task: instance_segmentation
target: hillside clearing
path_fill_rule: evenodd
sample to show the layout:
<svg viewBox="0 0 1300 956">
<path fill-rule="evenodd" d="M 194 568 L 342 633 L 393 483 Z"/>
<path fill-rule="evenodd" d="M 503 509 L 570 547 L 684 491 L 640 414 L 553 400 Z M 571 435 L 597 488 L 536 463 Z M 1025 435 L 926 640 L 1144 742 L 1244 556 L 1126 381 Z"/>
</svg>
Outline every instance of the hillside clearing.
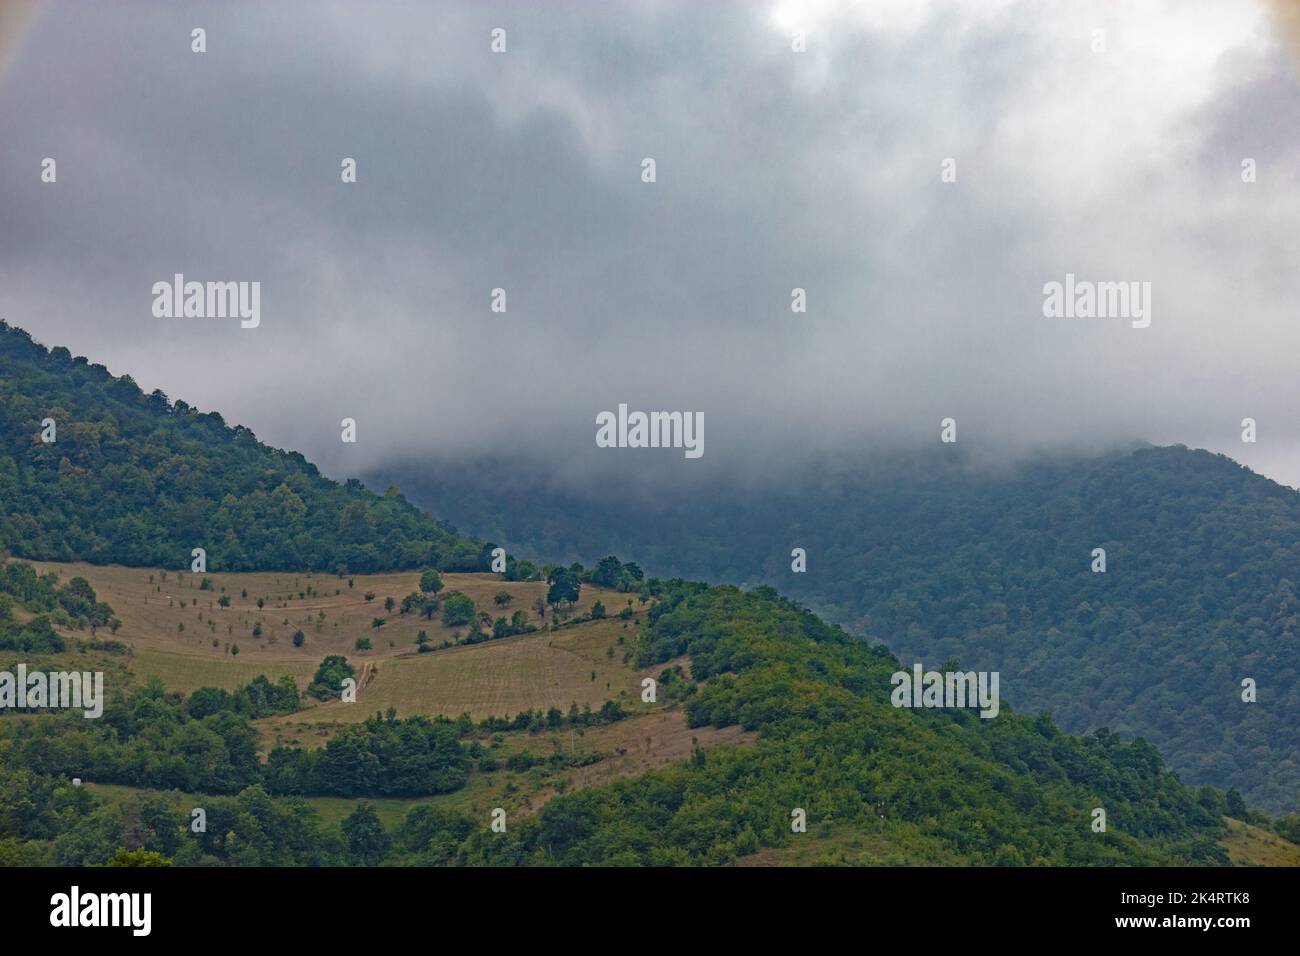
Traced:
<svg viewBox="0 0 1300 956">
<path fill-rule="evenodd" d="M 523 610 L 540 629 L 534 633 L 417 654 L 416 637 L 424 630 L 432 647 L 465 635 L 466 627 L 446 627 L 438 615 L 431 619 L 384 609 L 387 597 L 397 604 L 419 586 L 419 572 L 340 577 L 320 574 L 258 573 L 201 575 L 79 563 L 32 562 L 40 573 L 55 572 L 62 581 L 83 576 L 123 623 L 113 638 L 129 648 L 128 666 L 137 681 L 159 676 L 170 691 L 189 693 L 204 685 L 232 690 L 262 673 L 273 680 L 288 674 L 304 690 L 323 657 L 342 654 L 359 670 L 373 664 L 374 678 L 364 688 L 360 708 L 339 706 L 327 719 L 335 723 L 358 721 L 376 710 L 395 706 L 403 716 L 418 714 L 456 716 L 465 711 L 478 718 L 575 703 L 597 707 L 604 701 L 639 693 L 639 674 L 622 663 L 635 634 L 635 623 L 611 618 L 550 631 L 551 610 L 540 620 L 534 604 L 547 593 L 543 582 L 506 582 L 492 574 L 446 574 L 443 593 L 461 591 L 493 618 Z M 570 617 L 588 614 L 596 599 L 614 613 L 628 604 L 629 595 L 585 585 Z M 373 649 L 357 651 L 357 638 L 368 638 Z M 294 647 L 292 636 L 302 630 L 303 647 Z M 504 607 L 493 600 L 501 592 L 510 596 Z M 231 602 L 227 609 L 217 604 L 223 595 Z M 375 617 L 386 621 L 379 629 L 373 626 Z"/>
</svg>

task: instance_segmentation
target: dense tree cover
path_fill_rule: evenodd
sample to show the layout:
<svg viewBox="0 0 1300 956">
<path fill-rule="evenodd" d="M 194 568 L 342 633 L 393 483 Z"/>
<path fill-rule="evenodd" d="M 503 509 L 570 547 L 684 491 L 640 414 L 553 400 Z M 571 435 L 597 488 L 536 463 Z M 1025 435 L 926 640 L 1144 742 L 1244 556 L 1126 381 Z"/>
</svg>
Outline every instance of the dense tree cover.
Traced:
<svg viewBox="0 0 1300 956">
<path fill-rule="evenodd" d="M 257 756 L 257 735 L 249 720 L 277 713 L 291 712 L 298 698 L 290 678 L 274 683 L 262 677 L 232 693 L 205 687 L 186 698 L 168 692 L 155 680 L 106 709 L 102 719 L 86 721 L 78 715 L 52 714 L 40 721 L 5 721 L 0 728 L 0 760 L 12 767 L 26 767 L 35 773 L 152 788 L 233 795 L 250 786 L 263 785 L 270 793 L 357 796 L 423 795 L 453 791 L 466 783 L 469 758 L 454 722 L 417 717 L 401 720 L 391 713 L 343 729 L 318 751 L 277 746 L 264 765 Z"/>
<path fill-rule="evenodd" d="M 385 716 L 377 715 L 361 723 L 342 728 L 320 751 L 276 746 L 269 755 L 265 776 L 268 789 L 275 793 L 332 794 L 347 796 L 415 796 L 455 791 L 467 783 L 469 760 L 456 725 L 449 721 L 437 721 L 420 716 L 400 720 L 391 712 Z"/>
<path fill-rule="evenodd" d="M 409 862 L 421 865 L 450 865 L 463 862 L 462 847 L 469 837 L 482 827 L 482 822 L 464 814 L 422 804 L 409 810 L 397 835 L 396 848 Z"/>
<path fill-rule="evenodd" d="M 372 805 L 362 802 L 341 824 L 341 830 L 347 845 L 347 858 L 349 863 L 355 866 L 378 866 L 387 855 L 391 845 L 391 841 Z"/>
<path fill-rule="evenodd" d="M 709 679 L 685 706 L 693 726 L 739 724 L 762 735 L 756 750 L 697 751 L 694 760 L 637 779 L 557 798 L 503 836 L 474 832 L 463 851 L 466 861 L 487 863 L 624 864 L 724 863 L 761 847 L 790 841 L 791 808 L 804 808 L 812 825 L 829 819 L 861 829 L 877 826 L 879 813 L 917 846 L 979 864 L 1226 863 L 1214 841 L 1223 828 L 1224 794 L 1185 786 L 1163 768 L 1158 752 L 1143 740 L 1125 744 L 1106 730 L 1082 739 L 1063 735 L 1047 717 L 1021 717 L 1004 708 L 999 717 L 986 721 L 969 711 L 895 709 L 890 703 L 890 676 L 900 665 L 882 646 L 871 647 L 764 588 L 747 595 L 736 589 L 674 582 L 654 609 L 639 652 L 642 666 L 689 654 L 694 677 Z M 1090 812 L 1095 806 L 1107 809 L 1108 832 L 1092 832 Z"/>
<path fill-rule="evenodd" d="M 35 614 L 49 614 L 59 626 L 71 628 L 88 628 L 109 627 L 115 632 L 120 623 L 113 617 L 113 610 L 108 604 L 98 601 L 96 593 L 85 577 L 75 576 L 66 584 L 60 584 L 58 576 L 53 573 L 38 574 L 32 566 L 23 562 L 9 560 L 0 554 L 0 596 L 9 596 L 26 610 Z"/>
<path fill-rule="evenodd" d="M 208 568 L 221 571 L 318 569 L 369 572 L 427 566 L 456 571 L 487 570 L 491 546 L 472 541 L 411 506 L 394 487 L 380 497 L 353 479 L 342 485 L 325 478 L 300 454 L 267 447 L 243 426 L 228 427 L 218 413 L 199 411 L 158 391 L 145 395 L 129 376 L 118 377 L 61 347 L 47 351 L 21 330 L 0 322 L 0 546 L 23 558 L 177 568 L 189 566 L 193 547 L 206 548 Z M 42 421 L 52 418 L 57 428 L 54 443 L 42 442 Z"/>
<path fill-rule="evenodd" d="M 68 780 L 0 765 L 0 866 L 85 865 L 276 866 L 373 865 L 383 862 L 440 865 L 464 862 L 463 843 L 481 823 L 470 817 L 427 805 L 414 806 L 393 833 L 386 831 L 372 808 L 361 802 L 337 827 L 324 824 L 315 809 L 301 797 L 274 797 L 260 785 L 252 785 L 233 796 L 204 796 L 201 806 L 207 818 L 202 833 L 191 830 L 191 807 L 164 793 L 143 792 L 113 804 Z"/>
<path fill-rule="evenodd" d="M 346 844 L 339 830 L 322 824 L 315 810 L 300 798 L 272 798 L 261 785 L 251 785 L 234 796 L 204 796 L 202 808 L 206 815 L 204 832 L 192 832 L 189 807 L 179 805 L 164 793 L 142 793 L 120 804 L 110 804 L 83 787 L 73 786 L 68 779 L 0 764 L 0 865 L 109 865 L 123 853 L 154 853 L 176 865 L 340 865 L 347 861 Z"/>
<path fill-rule="evenodd" d="M 74 577 L 65 585 L 59 585 L 57 575 L 50 573 L 39 575 L 29 564 L 5 559 L 0 555 L 0 650 L 19 651 L 34 654 L 58 653 L 67 649 L 67 642 L 55 629 L 55 625 L 66 628 L 96 628 L 107 625 L 115 633 L 120 623 L 109 605 L 99 601 L 91 585 L 83 577 Z M 34 616 L 20 622 L 14 612 L 15 604 Z"/>
<path fill-rule="evenodd" d="M 63 652 L 67 647 L 63 637 L 55 631 L 48 616 L 38 615 L 21 622 L 14 617 L 12 601 L 6 595 L 0 595 L 0 650 L 15 651 L 37 654 L 49 654 Z"/>
<path fill-rule="evenodd" d="M 167 867 L 173 865 L 172 861 L 156 851 L 140 850 L 127 850 L 123 848 L 119 848 L 108 861 L 105 865 L 109 867 Z"/>
<path fill-rule="evenodd" d="M 186 709 L 191 717 L 200 719 L 225 710 L 254 719 L 295 712 L 299 708 L 300 698 L 295 682 L 291 677 L 285 676 L 273 684 L 265 675 L 258 675 L 251 683 L 238 688 L 233 692 L 228 692 L 223 689 L 207 687 L 197 689 L 186 699 Z"/>
<path fill-rule="evenodd" d="M 106 706 L 102 718 L 87 721 L 76 714 L 50 714 L 37 721 L 0 722 L 0 752 L 9 766 L 30 768 L 32 772 L 70 779 L 76 777 L 108 783 L 212 793 L 235 793 L 259 779 L 260 765 L 257 754 L 257 737 L 246 716 L 231 708 L 209 711 L 201 704 L 194 709 L 203 716 L 194 716 L 180 695 L 166 694 L 160 682 L 153 680 L 121 700 Z"/>
<path fill-rule="evenodd" d="M 865 464 L 818 460 L 783 482 L 695 484 L 676 492 L 661 481 L 644 498 L 630 488 L 617 495 L 550 488 L 532 467 L 428 468 L 406 485 L 416 501 L 480 533 L 508 537 L 518 548 L 569 560 L 597 558 L 613 547 L 635 554 L 652 572 L 743 584 L 771 583 L 826 617 L 913 660 L 935 665 L 954 655 L 976 669 L 1002 672 L 1002 694 L 1024 712 L 1049 711 L 1071 733 L 1108 726 L 1127 739 L 1139 735 L 1155 744 L 1187 781 L 1240 790 L 1249 804 L 1275 812 L 1296 811 L 1300 782 L 1300 601 L 1300 495 L 1248 471 L 1226 457 L 1175 447 L 1137 449 L 1086 458 L 1050 458 L 990 472 L 949 453 Z M 1243 703 L 1241 681 L 1248 676 L 1258 683 L 1258 704 Z M 790 551 L 807 549 L 807 573 L 792 573 Z M 1091 571 L 1095 547 L 1106 550 L 1106 573 Z"/>
</svg>

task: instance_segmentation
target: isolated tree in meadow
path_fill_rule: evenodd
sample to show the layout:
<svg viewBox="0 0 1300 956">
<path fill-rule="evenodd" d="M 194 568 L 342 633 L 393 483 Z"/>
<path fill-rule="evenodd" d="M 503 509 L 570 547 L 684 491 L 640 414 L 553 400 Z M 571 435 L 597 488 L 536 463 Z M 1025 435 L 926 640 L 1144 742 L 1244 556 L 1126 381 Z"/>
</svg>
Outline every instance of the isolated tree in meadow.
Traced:
<svg viewBox="0 0 1300 956">
<path fill-rule="evenodd" d="M 494 603 L 500 607 L 504 607 L 508 605 L 512 599 L 512 595 L 507 591 L 503 590 L 496 593 L 494 597 Z"/>
<path fill-rule="evenodd" d="M 581 586 L 577 572 L 570 569 L 557 568 L 551 574 L 548 580 L 550 584 L 547 596 L 547 603 L 557 607 L 562 604 L 570 606 L 578 601 Z"/>
<path fill-rule="evenodd" d="M 296 630 L 292 637 L 292 643 L 294 647 L 302 647 L 305 640 L 305 636 L 303 630 Z"/>
<path fill-rule="evenodd" d="M 385 600 L 384 605 L 386 611 L 391 612 L 394 608 L 395 602 L 392 596 L 388 596 Z"/>
<path fill-rule="evenodd" d="M 355 671 L 342 655 L 329 655 L 321 663 L 306 692 L 315 698 L 323 700 L 337 697 L 342 686 L 342 679 L 355 676 Z"/>
<path fill-rule="evenodd" d="M 444 585 L 442 578 L 438 571 L 434 569 L 428 569 L 421 574 L 419 586 L 421 591 L 430 594 L 435 594 L 439 592 L 443 589 Z"/>
<path fill-rule="evenodd" d="M 450 627 L 465 625 L 477 620 L 477 612 L 473 600 L 459 591 L 451 591 L 444 597 L 442 604 L 442 613 L 443 623 Z"/>
</svg>

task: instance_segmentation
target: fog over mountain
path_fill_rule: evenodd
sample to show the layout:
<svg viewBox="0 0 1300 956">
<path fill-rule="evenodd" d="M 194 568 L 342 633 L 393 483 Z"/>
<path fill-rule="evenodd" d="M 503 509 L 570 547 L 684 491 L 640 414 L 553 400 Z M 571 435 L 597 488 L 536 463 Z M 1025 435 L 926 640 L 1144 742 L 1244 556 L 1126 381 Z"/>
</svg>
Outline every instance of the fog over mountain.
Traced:
<svg viewBox="0 0 1300 956">
<path fill-rule="evenodd" d="M 0 317 L 139 381 L 251 427 L 263 441 L 300 450 L 336 477 L 370 472 L 388 462 L 520 455 L 577 473 L 606 461 L 679 473 L 772 473 L 820 450 L 931 446 L 948 416 L 971 457 L 1001 461 L 1032 448 L 1096 449 L 1141 440 L 1220 450 L 1277 480 L 1300 486 L 1300 420 L 1294 384 L 1300 275 L 1300 102 L 1293 9 L 1289 5 L 1176 0 L 1146 3 L 870 2 L 707 4 L 292 4 L 40 3 L 0 19 Z M 698 462 L 666 450 L 619 455 L 594 447 L 595 415 L 619 405 L 703 413 L 706 452 Z M 180 272 L 188 279 L 261 282 L 261 321 L 154 317 L 152 286 Z M 1127 318 L 1044 318 L 1044 284 L 1078 281 L 1150 283 L 1149 327 Z M 341 418 L 357 419 L 357 444 L 339 442 Z M 1244 417 L 1258 421 L 1258 443 L 1240 441 Z M 344 157 L 357 160 L 357 183 L 340 181 Z M 191 52 L 192 29 L 206 30 L 206 53 Z M 807 312 L 792 312 L 792 289 L 806 289 Z M 41 181 L 44 158 L 57 160 L 57 182 Z M 506 290 L 507 311 L 490 310 L 494 288 Z M 505 29 L 506 52 L 491 52 L 493 29 Z M 656 182 L 642 182 L 643 159 L 655 159 Z"/>
</svg>

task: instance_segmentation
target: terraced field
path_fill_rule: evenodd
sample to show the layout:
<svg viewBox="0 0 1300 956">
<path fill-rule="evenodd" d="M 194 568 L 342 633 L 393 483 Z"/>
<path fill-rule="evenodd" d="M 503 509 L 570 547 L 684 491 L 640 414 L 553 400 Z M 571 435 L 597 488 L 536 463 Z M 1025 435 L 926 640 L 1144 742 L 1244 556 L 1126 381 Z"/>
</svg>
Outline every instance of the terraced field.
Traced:
<svg viewBox="0 0 1300 956">
<path fill-rule="evenodd" d="M 504 716 L 522 709 L 598 705 L 606 700 L 639 696 L 640 675 L 625 664 L 637 623 L 610 619 L 549 631 L 552 612 L 540 619 L 535 603 L 546 595 L 544 582 L 504 582 L 492 574 L 447 574 L 443 593 L 459 589 L 493 617 L 527 611 L 530 622 L 544 628 L 532 634 L 418 654 L 415 641 L 424 630 L 432 647 L 464 636 L 466 629 L 384 608 L 388 597 L 399 607 L 402 597 L 418 589 L 419 573 L 341 577 L 271 573 L 192 575 L 129 568 L 35 562 L 39 572 L 53 571 L 63 580 L 84 576 L 123 622 L 114 638 L 129 648 L 128 667 L 136 680 L 159 676 L 170 690 L 188 693 L 203 685 L 232 689 L 263 673 L 273 679 L 289 674 L 304 689 L 323 657 L 339 653 L 368 675 L 358 707 L 339 705 L 329 714 L 312 717 L 336 723 L 362 719 L 375 710 L 396 707 L 401 714 Z M 584 616 L 599 599 L 612 614 L 627 606 L 627 594 L 586 587 L 570 616 Z M 357 651 L 357 638 L 368 638 L 373 649 Z M 493 598 L 504 591 L 510 602 L 499 607 Z M 295 647 L 291 637 L 302 630 L 303 646 Z M 220 607 L 221 596 L 229 597 L 230 607 Z"/>
</svg>

